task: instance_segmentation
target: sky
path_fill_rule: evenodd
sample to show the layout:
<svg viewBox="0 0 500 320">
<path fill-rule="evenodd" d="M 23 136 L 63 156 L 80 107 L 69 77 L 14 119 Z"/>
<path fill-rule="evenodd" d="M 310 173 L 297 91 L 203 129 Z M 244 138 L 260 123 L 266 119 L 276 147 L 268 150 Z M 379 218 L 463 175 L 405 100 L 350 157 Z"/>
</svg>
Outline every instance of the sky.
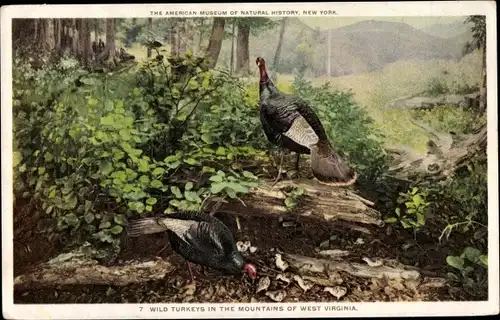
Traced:
<svg viewBox="0 0 500 320">
<path fill-rule="evenodd" d="M 319 27 L 321 30 L 325 29 L 342 27 L 348 25 L 358 22 L 368 20 L 376 20 L 394 22 L 403 22 L 418 29 L 427 27 L 434 24 L 446 24 L 465 20 L 466 16 L 449 16 L 423 17 L 417 16 L 411 17 L 407 16 L 397 17 L 361 17 L 300 17 L 299 19 L 311 27 Z"/>
</svg>

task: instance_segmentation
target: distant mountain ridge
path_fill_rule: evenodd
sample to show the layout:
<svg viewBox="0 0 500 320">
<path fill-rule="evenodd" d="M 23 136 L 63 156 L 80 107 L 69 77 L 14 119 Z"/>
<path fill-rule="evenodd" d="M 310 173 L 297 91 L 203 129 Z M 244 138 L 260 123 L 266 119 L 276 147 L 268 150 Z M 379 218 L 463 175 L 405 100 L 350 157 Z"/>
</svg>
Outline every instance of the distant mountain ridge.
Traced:
<svg viewBox="0 0 500 320">
<path fill-rule="evenodd" d="M 374 20 L 366 20 L 342 27 L 331 29 L 331 76 L 337 76 L 363 72 L 369 72 L 382 69 L 385 65 L 400 60 L 406 60 L 423 61 L 433 59 L 456 59 L 461 57 L 462 49 L 468 37 L 460 31 L 467 32 L 468 27 L 453 32 L 454 25 L 458 26 L 464 23 L 455 23 L 418 29 L 405 23 Z M 314 43 L 310 71 L 316 76 L 325 75 L 328 50 L 327 45 L 328 30 L 320 30 L 312 28 L 297 18 L 289 18 L 283 41 L 280 65 L 285 66 L 296 64 L 297 56 L 297 45 L 306 42 Z M 272 61 L 277 46 L 279 34 L 279 26 L 270 30 L 264 31 L 258 36 L 250 36 L 250 55 L 267 57 L 267 60 Z"/>
</svg>

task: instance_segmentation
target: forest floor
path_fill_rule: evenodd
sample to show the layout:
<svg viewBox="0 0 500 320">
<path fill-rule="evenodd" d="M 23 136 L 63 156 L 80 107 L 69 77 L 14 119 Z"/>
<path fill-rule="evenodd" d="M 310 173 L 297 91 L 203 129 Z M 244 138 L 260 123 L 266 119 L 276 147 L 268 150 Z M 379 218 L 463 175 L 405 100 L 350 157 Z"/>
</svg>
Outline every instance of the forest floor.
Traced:
<svg viewBox="0 0 500 320">
<path fill-rule="evenodd" d="M 318 248 L 347 250 L 351 253 L 347 261 L 362 262 L 362 257 L 382 257 L 386 259 L 395 259 L 404 264 L 418 267 L 428 272 L 444 277 L 446 273 L 444 263 L 448 250 L 429 239 L 418 239 L 418 243 L 413 240 L 413 234 L 403 233 L 390 227 L 371 237 L 357 235 L 351 231 L 344 232 L 320 222 L 305 224 L 296 219 L 294 227 L 283 227 L 278 218 L 240 217 L 241 230 L 237 230 L 234 216 L 217 215 L 234 233 L 237 241 L 248 241 L 258 249 L 253 254 L 248 253 L 249 260 L 256 264 L 261 277 L 268 273 L 272 280 L 268 291 L 287 292 L 283 302 L 308 302 L 345 301 L 357 302 L 380 301 L 431 301 L 472 300 L 460 289 L 447 286 L 438 288 L 408 286 L 400 283 L 377 279 L 364 279 L 340 272 L 343 286 L 348 292 L 338 300 L 317 283 L 305 292 L 294 280 L 289 283 L 275 280 L 276 270 L 273 259 L 277 251 L 313 257 L 318 256 Z M 170 261 L 176 269 L 163 280 L 117 287 L 102 285 L 74 285 L 14 292 L 14 302 L 24 304 L 81 303 L 155 303 L 178 302 L 273 302 L 263 291 L 256 293 L 257 281 L 253 282 L 247 277 L 218 275 L 212 271 L 205 273 L 200 266 L 194 266 L 195 286 L 191 283 L 185 260 L 171 250 L 169 245 L 161 252 L 168 240 L 163 234 L 154 234 L 126 240 L 116 263 L 131 259 L 150 260 L 157 256 Z M 46 235 L 37 232 L 38 219 L 31 211 L 31 205 L 19 203 L 15 208 L 14 276 L 24 273 L 33 267 L 61 253 L 62 246 L 59 240 L 48 239 Z M 286 271 L 285 276 L 291 279 L 294 275 Z"/>
</svg>

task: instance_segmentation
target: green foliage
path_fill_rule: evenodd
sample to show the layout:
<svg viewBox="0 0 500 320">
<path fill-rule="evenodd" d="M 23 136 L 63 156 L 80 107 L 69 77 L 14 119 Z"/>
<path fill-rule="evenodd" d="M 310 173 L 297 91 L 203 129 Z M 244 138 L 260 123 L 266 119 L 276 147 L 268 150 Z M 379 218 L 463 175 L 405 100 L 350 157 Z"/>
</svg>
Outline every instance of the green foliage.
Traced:
<svg viewBox="0 0 500 320">
<path fill-rule="evenodd" d="M 294 187 L 292 188 L 288 188 L 288 190 L 282 190 L 286 196 L 285 200 L 284 201 L 285 206 L 288 210 L 292 210 L 294 208 L 299 204 L 300 200 L 304 195 L 305 191 L 303 188 L 298 187 Z"/>
<path fill-rule="evenodd" d="M 486 115 L 479 115 L 475 110 L 452 107 L 441 107 L 429 110 L 413 110 L 411 114 L 413 118 L 417 119 L 429 124 L 433 128 L 441 132 L 452 132 L 456 134 L 470 134 L 481 124 L 486 122 Z"/>
<path fill-rule="evenodd" d="M 395 208 L 395 212 L 396 216 L 390 217 L 385 219 L 385 222 L 390 223 L 396 223 L 399 221 L 402 226 L 406 229 L 410 228 L 417 230 L 425 225 L 426 217 L 426 211 L 430 204 L 427 200 L 427 196 L 426 192 L 414 186 L 412 190 L 405 193 L 400 193 L 397 202 L 400 206 Z"/>
<path fill-rule="evenodd" d="M 449 272 L 448 276 L 452 281 L 460 282 L 469 293 L 476 295 L 482 292 L 487 292 L 488 283 L 487 278 L 488 258 L 487 254 L 482 254 L 481 251 L 473 247 L 466 247 L 459 256 L 447 256 L 446 261 L 449 266 L 453 268 L 454 272 Z"/>
<path fill-rule="evenodd" d="M 236 199 L 258 185 L 258 178 L 251 173 L 241 169 L 241 162 L 247 160 L 267 160 L 266 153 L 258 148 L 264 142 L 255 106 L 244 103 L 248 98 L 237 80 L 223 73 L 207 69 L 205 60 L 188 55 L 179 59 L 154 59 L 145 63 L 135 78 L 125 74 L 117 78 L 107 74 L 82 76 L 82 72 L 75 66 L 67 73 L 69 62 L 43 66 L 40 70 L 34 71 L 27 62 L 14 61 L 14 153 L 15 191 L 17 196 L 31 197 L 39 203 L 43 212 L 57 218 L 59 229 L 71 232 L 75 241 L 91 240 L 93 244 L 107 246 L 115 250 L 128 218 L 165 208 L 166 213 L 176 210 L 199 210 L 209 196 Z M 81 82 L 76 88 L 74 82 Z"/>
<path fill-rule="evenodd" d="M 346 92 L 335 91 L 330 88 L 328 84 L 318 87 L 313 87 L 311 83 L 299 77 L 294 80 L 293 89 L 297 95 L 310 104 L 319 117 L 332 144 L 337 151 L 344 154 L 349 160 L 358 172 L 360 181 L 374 181 L 386 170 L 387 160 L 386 156 L 382 143 L 383 136 L 373 128 L 373 121 L 369 116 L 364 109 L 357 105 L 353 100 L 352 93 Z"/>
</svg>

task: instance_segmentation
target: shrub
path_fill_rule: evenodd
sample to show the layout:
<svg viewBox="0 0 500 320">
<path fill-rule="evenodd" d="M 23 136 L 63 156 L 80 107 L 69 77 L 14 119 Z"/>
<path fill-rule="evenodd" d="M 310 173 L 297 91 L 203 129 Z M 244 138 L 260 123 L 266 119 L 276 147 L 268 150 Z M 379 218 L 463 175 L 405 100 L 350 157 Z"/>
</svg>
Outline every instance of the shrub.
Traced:
<svg viewBox="0 0 500 320">
<path fill-rule="evenodd" d="M 245 104 L 245 94 L 237 80 L 223 73 L 208 69 L 205 62 L 187 56 L 180 62 L 187 67 L 180 75 L 168 63 L 158 60 L 148 62 L 128 90 L 116 90 L 117 83 L 130 76 L 97 75 L 93 74 L 82 76 L 77 69 L 67 72 L 59 68 L 68 64 L 48 65 L 34 72 L 27 63 L 16 61 L 14 68 L 14 169 L 16 173 L 15 195 L 30 196 L 38 202 L 43 210 L 57 219 L 59 228 L 71 232 L 74 240 L 92 239 L 94 244 L 102 244 L 116 252 L 119 237 L 128 218 L 154 211 L 159 206 L 167 213 L 177 209 L 198 210 L 208 196 L 236 198 L 258 185 L 257 177 L 237 166 L 239 159 L 266 159 L 264 152 L 258 149 L 262 139 L 255 107 Z M 80 87 L 76 88 L 74 82 L 80 82 Z"/>
</svg>

